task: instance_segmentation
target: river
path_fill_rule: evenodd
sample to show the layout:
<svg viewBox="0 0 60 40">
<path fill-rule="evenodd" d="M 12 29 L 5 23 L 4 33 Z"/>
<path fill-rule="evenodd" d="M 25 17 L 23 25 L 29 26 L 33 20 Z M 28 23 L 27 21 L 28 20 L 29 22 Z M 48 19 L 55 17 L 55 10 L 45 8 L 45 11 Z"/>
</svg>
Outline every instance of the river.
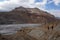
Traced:
<svg viewBox="0 0 60 40">
<path fill-rule="evenodd" d="M 12 34 L 17 32 L 17 30 L 19 30 L 23 27 L 36 27 L 42 25 L 40 24 L 13 24 L 9 25 L 0 25 L 0 34 L 7 35 Z"/>
</svg>

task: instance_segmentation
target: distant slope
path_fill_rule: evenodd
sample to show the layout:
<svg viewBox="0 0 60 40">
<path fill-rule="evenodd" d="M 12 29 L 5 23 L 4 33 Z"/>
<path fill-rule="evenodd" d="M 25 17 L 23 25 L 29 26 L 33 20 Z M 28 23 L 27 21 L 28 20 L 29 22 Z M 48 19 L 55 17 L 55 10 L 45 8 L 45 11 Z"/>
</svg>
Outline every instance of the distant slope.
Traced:
<svg viewBox="0 0 60 40">
<path fill-rule="evenodd" d="M 55 17 L 52 15 L 48 13 L 37 8 L 29 8 L 20 7 L 16 8 L 9 12 L 0 12 L 0 24 L 18 24 L 31 23 L 47 23 L 56 21 Z"/>
</svg>

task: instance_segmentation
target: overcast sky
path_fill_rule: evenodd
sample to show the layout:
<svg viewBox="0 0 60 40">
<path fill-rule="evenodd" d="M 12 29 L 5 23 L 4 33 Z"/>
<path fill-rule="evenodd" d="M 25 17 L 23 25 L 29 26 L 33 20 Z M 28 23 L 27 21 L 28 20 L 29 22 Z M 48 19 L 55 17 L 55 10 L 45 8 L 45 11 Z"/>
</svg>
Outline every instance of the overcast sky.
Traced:
<svg viewBox="0 0 60 40">
<path fill-rule="evenodd" d="M 58 17 L 60 17 L 60 0 L 0 0 L 0 11 L 8 11 L 15 8 L 16 7 L 22 6 L 32 8 L 36 7 L 42 10 L 45 10 Z"/>
</svg>

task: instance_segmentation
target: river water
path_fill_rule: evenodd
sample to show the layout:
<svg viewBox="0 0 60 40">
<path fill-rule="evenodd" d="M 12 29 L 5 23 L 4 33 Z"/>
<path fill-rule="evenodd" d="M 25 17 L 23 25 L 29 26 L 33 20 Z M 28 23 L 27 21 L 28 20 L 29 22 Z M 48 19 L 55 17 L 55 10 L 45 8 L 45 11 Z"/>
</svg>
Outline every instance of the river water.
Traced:
<svg viewBox="0 0 60 40">
<path fill-rule="evenodd" d="M 40 24 L 14 24 L 10 25 L 0 25 L 0 34 L 7 35 L 12 34 L 17 32 L 17 30 L 19 30 L 23 27 L 36 27 L 42 25 Z"/>
</svg>

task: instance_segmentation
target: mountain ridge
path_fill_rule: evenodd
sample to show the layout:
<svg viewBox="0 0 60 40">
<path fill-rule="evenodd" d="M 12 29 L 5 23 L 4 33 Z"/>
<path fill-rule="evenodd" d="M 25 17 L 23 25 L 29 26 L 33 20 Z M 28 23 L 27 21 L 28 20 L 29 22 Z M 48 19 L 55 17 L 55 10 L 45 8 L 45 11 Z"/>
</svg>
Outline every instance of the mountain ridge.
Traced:
<svg viewBox="0 0 60 40">
<path fill-rule="evenodd" d="M 31 23 L 47 23 L 56 21 L 55 16 L 54 16 L 47 12 L 41 10 L 37 8 L 29 8 L 19 7 L 12 10 L 13 11 L 5 12 L 0 12 L 0 24 L 18 24 Z"/>
</svg>

